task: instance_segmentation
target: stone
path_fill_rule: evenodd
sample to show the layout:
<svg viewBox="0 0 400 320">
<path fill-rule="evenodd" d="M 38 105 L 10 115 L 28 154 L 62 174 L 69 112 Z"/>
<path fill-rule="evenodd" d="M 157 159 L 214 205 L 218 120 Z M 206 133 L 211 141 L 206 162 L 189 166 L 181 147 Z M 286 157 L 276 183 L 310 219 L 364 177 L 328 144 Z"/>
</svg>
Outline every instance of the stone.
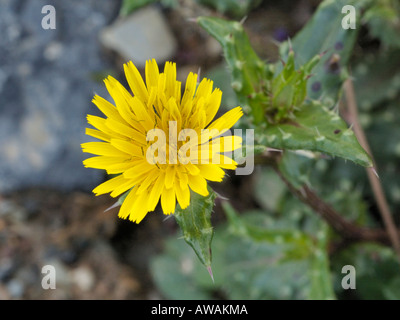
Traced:
<svg viewBox="0 0 400 320">
<path fill-rule="evenodd" d="M 132 14 L 125 18 L 121 18 L 111 25 L 103 30 L 100 35 L 100 40 L 105 47 L 115 51 L 126 60 L 132 60 L 137 67 L 144 68 L 146 60 L 153 58 L 159 63 L 164 62 L 173 56 L 177 48 L 177 42 L 164 17 L 158 8 L 154 6 L 147 6 L 136 11 Z"/>
<path fill-rule="evenodd" d="M 98 170 L 84 168 L 82 161 L 91 155 L 82 153 L 80 143 L 93 140 L 84 134 L 87 114 L 99 115 L 97 109 L 91 102 L 94 92 L 107 97 L 103 83 L 94 82 L 92 75 L 112 68 L 111 63 L 104 58 L 104 53 L 96 35 L 119 14 L 119 1 L 109 0 L 67 1 L 45 0 L 30 1 L 14 0 L 0 0 L 0 70 L 0 151 L 0 192 L 6 193 L 31 187 L 40 187 L 53 188 L 64 191 L 79 190 L 90 191 L 104 179 L 104 173 Z M 41 23 L 44 16 L 41 12 L 44 5 L 53 5 L 56 11 L 56 29 L 43 29 Z"/>
</svg>

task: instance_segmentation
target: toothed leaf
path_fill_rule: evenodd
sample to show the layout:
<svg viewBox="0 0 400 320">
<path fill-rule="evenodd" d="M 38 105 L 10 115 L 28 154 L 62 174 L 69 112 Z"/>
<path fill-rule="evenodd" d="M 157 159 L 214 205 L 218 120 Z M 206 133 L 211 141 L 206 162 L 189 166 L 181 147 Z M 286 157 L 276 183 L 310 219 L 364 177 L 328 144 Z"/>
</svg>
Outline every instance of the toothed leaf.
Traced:
<svg viewBox="0 0 400 320">
<path fill-rule="evenodd" d="M 191 199 L 190 204 L 186 209 L 181 209 L 179 204 L 174 214 L 176 220 L 181 229 L 185 241 L 192 247 L 202 264 L 207 267 L 211 266 L 212 257 L 211 250 L 211 244 L 213 236 L 213 228 L 211 224 L 211 215 L 213 208 L 216 195 L 209 187 L 209 196 L 204 197 L 194 192 L 191 192 Z"/>
</svg>

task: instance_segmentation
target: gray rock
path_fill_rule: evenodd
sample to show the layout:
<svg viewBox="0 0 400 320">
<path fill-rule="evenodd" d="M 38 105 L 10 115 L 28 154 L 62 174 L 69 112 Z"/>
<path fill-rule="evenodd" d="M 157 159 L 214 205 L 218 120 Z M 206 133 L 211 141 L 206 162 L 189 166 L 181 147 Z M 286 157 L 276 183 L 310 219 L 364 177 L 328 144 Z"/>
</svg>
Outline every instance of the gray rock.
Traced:
<svg viewBox="0 0 400 320">
<path fill-rule="evenodd" d="M 0 170 L 0 192 L 7 192 L 34 186 L 56 188 L 63 191 L 69 191 L 75 189 L 90 190 L 103 179 L 103 171 L 83 168 L 82 161 L 91 155 L 81 153 L 80 143 L 92 140 L 84 134 L 86 125 L 86 114 L 99 114 L 91 101 L 94 92 L 106 97 L 108 96 L 103 84 L 94 82 L 91 78 L 92 75 L 111 68 L 110 64 L 103 56 L 101 46 L 98 40 L 98 33 L 117 16 L 120 2 L 113 0 L 64 1 L 48 0 L 25 1 L 21 0 L 0 0 Z M 41 11 L 44 5 L 53 5 L 56 10 L 56 29 L 43 29 L 41 23 L 44 16 Z"/>
<path fill-rule="evenodd" d="M 156 6 L 146 6 L 125 18 L 121 18 L 111 25 L 103 30 L 100 35 L 100 39 L 104 46 L 115 51 L 126 60 L 132 60 L 137 67 L 144 67 L 146 60 L 152 58 L 156 59 L 158 63 L 164 62 L 173 56 L 177 48 L 176 40 L 162 14 Z"/>
</svg>

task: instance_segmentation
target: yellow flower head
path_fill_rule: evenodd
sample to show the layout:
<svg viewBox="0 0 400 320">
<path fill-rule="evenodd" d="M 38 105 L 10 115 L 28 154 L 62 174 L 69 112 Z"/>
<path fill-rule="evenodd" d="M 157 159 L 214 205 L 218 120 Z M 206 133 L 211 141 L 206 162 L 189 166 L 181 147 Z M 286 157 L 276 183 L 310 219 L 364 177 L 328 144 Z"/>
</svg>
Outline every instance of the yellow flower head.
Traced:
<svg viewBox="0 0 400 320">
<path fill-rule="evenodd" d="M 204 78 L 197 87 L 197 75 L 191 72 L 188 76 L 182 96 L 181 83 L 176 80 L 176 63 L 166 62 L 163 73 L 159 72 L 158 66 L 154 59 L 146 63 L 145 71 L 146 85 L 132 61 L 124 65 L 125 74 L 133 95 L 124 88 L 117 80 L 110 76 L 104 81 L 107 89 L 114 101 L 115 105 L 95 94 L 93 102 L 104 114 L 105 118 L 87 115 L 88 123 L 97 129 L 87 128 L 85 133 L 103 142 L 89 142 L 81 144 L 83 151 L 97 155 L 83 161 L 85 167 L 104 169 L 115 177 L 97 186 L 93 191 L 97 195 L 111 192 L 111 197 L 116 197 L 130 190 L 119 211 L 119 217 L 126 218 L 139 223 L 147 213 L 155 209 L 160 199 L 163 212 L 169 214 L 174 213 L 177 200 L 182 210 L 190 205 L 190 190 L 204 196 L 208 195 L 207 180 L 221 182 L 225 174 L 224 169 L 236 169 L 237 163 L 223 154 L 241 147 L 242 137 L 225 135 L 243 114 L 240 107 L 234 108 L 216 120 L 212 121 L 219 109 L 222 93 L 219 89 L 213 89 L 213 81 Z"/>
</svg>

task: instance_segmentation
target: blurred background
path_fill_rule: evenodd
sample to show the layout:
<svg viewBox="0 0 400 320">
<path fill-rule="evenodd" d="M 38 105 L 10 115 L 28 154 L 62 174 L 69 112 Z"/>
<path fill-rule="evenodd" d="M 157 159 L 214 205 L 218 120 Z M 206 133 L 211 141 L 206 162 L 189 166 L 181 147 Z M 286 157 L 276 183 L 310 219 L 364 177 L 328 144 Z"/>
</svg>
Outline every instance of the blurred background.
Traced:
<svg viewBox="0 0 400 320">
<path fill-rule="evenodd" d="M 163 239 L 177 230 L 174 219 L 165 220 L 161 213 L 150 214 L 140 225 L 117 219 L 117 209 L 103 212 L 115 202 L 108 196 L 95 197 L 90 191 L 106 178 L 103 171 L 83 168 L 82 161 L 88 156 L 81 152 L 80 143 L 90 141 L 90 137 L 84 135 L 87 114 L 98 114 L 98 110 L 91 102 L 94 93 L 110 98 L 101 80 L 110 74 L 125 84 L 122 64 L 131 59 L 142 72 L 146 59 L 156 58 L 161 68 L 165 60 L 177 61 L 179 79 L 184 81 L 189 71 L 201 71 L 203 76 L 212 69 L 222 86 L 229 89 L 224 67 L 220 66 L 222 58 L 220 45 L 190 19 L 202 15 L 223 15 L 218 10 L 200 5 L 194 1 L 173 1 L 148 5 L 129 14 L 129 3 L 122 9 L 126 16 L 121 18 L 121 1 L 113 0 L 58 1 L 54 0 L 0 0 L 0 299 L 146 299 L 163 297 L 154 286 L 149 270 L 150 257 L 162 250 Z M 251 30 L 252 40 L 264 57 L 275 59 L 278 51 L 274 41 L 284 40 L 307 20 L 318 1 L 300 1 L 294 5 L 289 1 L 278 6 L 272 1 L 266 1 L 257 11 L 250 13 L 246 24 Z M 48 264 L 55 266 L 57 273 L 57 290 L 45 290 L 41 288 L 42 267 Z M 55 29 L 43 29 L 42 21 L 50 12 L 41 10 L 47 4 L 55 7 Z M 234 18 L 244 16 L 250 8 L 243 7 L 226 14 Z M 236 102 L 233 92 L 224 94 L 224 102 L 233 106 Z"/>
<path fill-rule="evenodd" d="M 248 265 L 253 272 L 250 278 L 242 272 L 235 273 L 236 287 L 213 286 L 207 272 L 197 260 L 194 254 L 180 237 L 174 218 L 166 219 L 159 210 L 148 215 L 139 225 L 117 218 L 117 208 L 104 212 L 116 201 L 107 195 L 96 197 L 90 191 L 107 178 L 103 171 L 83 168 L 82 161 L 89 156 L 81 152 L 80 144 L 91 140 L 85 133 L 87 114 L 100 114 L 91 101 L 94 94 L 110 99 L 102 80 L 109 74 L 126 84 L 122 63 L 132 60 L 142 73 L 146 59 L 156 58 L 161 67 L 166 60 L 177 62 L 179 80 L 184 81 L 189 72 L 201 70 L 201 75 L 209 77 L 224 92 L 222 106 L 236 107 L 237 101 L 231 87 L 220 45 L 192 20 L 201 15 L 225 17 L 239 20 L 247 15 L 245 26 L 255 51 L 264 59 L 275 62 L 278 58 L 278 44 L 295 35 L 310 18 L 320 1 L 314 0 L 286 1 L 218 1 L 172 0 L 150 1 L 86 0 L 0 0 L 0 299 L 151 299 L 174 298 L 302 298 L 301 290 L 304 283 L 304 264 L 297 263 L 288 267 L 269 269 L 265 272 Z M 303 208 L 291 198 L 283 201 L 284 187 L 269 171 L 258 171 L 265 179 L 255 180 L 254 176 L 231 176 L 215 187 L 216 191 L 228 198 L 237 210 L 276 209 L 280 200 L 279 210 L 291 211 L 294 220 L 301 218 Z M 243 256 L 243 263 L 253 260 L 259 269 L 272 261 L 254 260 L 252 254 L 268 256 L 270 247 L 255 246 L 254 253 L 236 239 L 229 239 L 234 246 L 229 253 Z M 44 290 L 41 285 L 44 265 L 53 265 L 56 271 L 56 290 Z M 56 14 L 56 29 L 43 29 L 42 20 L 49 12 L 41 13 L 45 4 L 54 6 Z M 212 217 L 214 226 L 222 225 L 226 219 L 218 200 Z M 390 199 L 399 205 L 400 186 Z M 342 190 L 351 189 L 349 180 L 342 180 Z M 226 241 L 215 239 L 215 252 Z M 138 9 L 140 2 L 154 2 Z M 271 197 L 265 199 L 266 189 Z"/>
</svg>

